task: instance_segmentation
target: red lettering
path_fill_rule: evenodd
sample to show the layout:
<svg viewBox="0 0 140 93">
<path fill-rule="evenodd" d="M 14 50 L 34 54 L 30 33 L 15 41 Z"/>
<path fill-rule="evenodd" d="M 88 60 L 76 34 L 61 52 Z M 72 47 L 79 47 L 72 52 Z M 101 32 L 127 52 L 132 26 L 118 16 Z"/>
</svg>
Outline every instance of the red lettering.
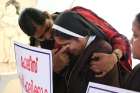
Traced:
<svg viewBox="0 0 140 93">
<path fill-rule="evenodd" d="M 48 93 L 47 89 L 46 88 L 44 93 Z"/>
<path fill-rule="evenodd" d="M 48 90 L 47 89 L 40 86 L 38 86 L 35 84 L 34 84 L 33 80 L 29 81 L 23 81 L 25 82 L 24 89 L 27 93 L 48 93 Z"/>
<path fill-rule="evenodd" d="M 37 56 L 34 60 L 32 57 L 33 56 L 25 57 L 23 58 L 21 55 L 21 66 L 25 69 L 31 72 L 36 73 L 37 73 L 38 69 L 37 71 L 38 67 L 37 65 L 39 64 L 37 64 L 38 62 L 38 60 Z"/>
</svg>

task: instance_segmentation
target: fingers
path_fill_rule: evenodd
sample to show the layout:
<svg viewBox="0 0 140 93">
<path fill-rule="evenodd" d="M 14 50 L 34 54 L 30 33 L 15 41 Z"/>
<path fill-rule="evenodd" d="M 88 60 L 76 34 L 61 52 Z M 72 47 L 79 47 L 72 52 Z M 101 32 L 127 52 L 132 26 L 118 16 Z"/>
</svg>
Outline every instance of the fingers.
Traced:
<svg viewBox="0 0 140 93">
<path fill-rule="evenodd" d="M 102 55 L 102 53 L 93 53 L 92 57 L 97 57 Z"/>
<path fill-rule="evenodd" d="M 55 72 L 59 73 L 61 70 L 65 68 L 65 65 L 66 67 L 69 63 L 69 57 L 70 56 L 66 55 L 66 52 L 65 54 L 55 55 L 53 62 L 53 68 L 54 72 Z"/>
<path fill-rule="evenodd" d="M 67 46 L 63 46 L 58 52 L 58 53 L 62 53 L 66 52 L 67 48 L 68 50 L 69 45 L 65 45 Z"/>
<path fill-rule="evenodd" d="M 92 61 L 99 61 L 103 54 L 101 53 L 94 53 L 91 57 Z"/>
<path fill-rule="evenodd" d="M 57 49 L 53 49 L 52 51 L 52 55 L 57 54 L 55 53 L 59 50 Z"/>
<path fill-rule="evenodd" d="M 63 47 L 62 48 L 57 50 L 53 50 L 55 53 L 53 59 L 54 59 L 53 62 L 53 68 L 54 72 L 60 73 L 59 72 L 63 69 L 64 69 L 67 64 L 68 66 L 69 60 L 69 55 L 67 54 L 67 50 L 69 46 L 67 45 Z"/>
<path fill-rule="evenodd" d="M 90 58 L 94 59 L 95 57 L 99 57 L 99 58 L 105 55 L 105 53 L 93 53 L 92 57 Z"/>
</svg>

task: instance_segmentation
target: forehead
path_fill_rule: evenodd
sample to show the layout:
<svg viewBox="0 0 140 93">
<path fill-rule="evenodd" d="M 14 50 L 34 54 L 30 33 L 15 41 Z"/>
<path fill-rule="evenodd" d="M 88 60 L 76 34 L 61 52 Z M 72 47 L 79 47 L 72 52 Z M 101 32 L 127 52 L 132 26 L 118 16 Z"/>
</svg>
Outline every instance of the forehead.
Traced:
<svg viewBox="0 0 140 93">
<path fill-rule="evenodd" d="M 140 33 L 140 23 L 135 19 L 132 24 L 132 28 L 135 29 L 133 32 L 139 31 Z"/>
<path fill-rule="evenodd" d="M 140 22 L 139 22 L 135 19 L 133 22 L 133 26 L 138 27 L 140 27 Z"/>
<path fill-rule="evenodd" d="M 57 43 L 62 43 L 60 44 L 64 43 L 62 44 L 66 43 L 70 43 L 75 42 L 78 40 L 75 38 L 68 38 L 70 39 L 67 38 L 56 36 L 54 37 Z"/>
</svg>

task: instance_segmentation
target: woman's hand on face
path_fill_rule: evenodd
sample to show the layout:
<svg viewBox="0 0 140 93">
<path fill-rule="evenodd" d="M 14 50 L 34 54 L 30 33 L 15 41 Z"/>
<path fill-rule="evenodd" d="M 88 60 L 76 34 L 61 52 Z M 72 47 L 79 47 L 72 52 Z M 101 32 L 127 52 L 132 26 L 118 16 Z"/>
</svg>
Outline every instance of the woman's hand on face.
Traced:
<svg viewBox="0 0 140 93">
<path fill-rule="evenodd" d="M 67 54 L 67 50 L 68 46 L 67 45 L 65 46 L 60 49 L 54 49 L 52 50 L 53 58 L 53 68 L 54 72 L 59 73 L 63 68 L 64 70 L 65 66 L 69 64 L 69 55 Z"/>
</svg>

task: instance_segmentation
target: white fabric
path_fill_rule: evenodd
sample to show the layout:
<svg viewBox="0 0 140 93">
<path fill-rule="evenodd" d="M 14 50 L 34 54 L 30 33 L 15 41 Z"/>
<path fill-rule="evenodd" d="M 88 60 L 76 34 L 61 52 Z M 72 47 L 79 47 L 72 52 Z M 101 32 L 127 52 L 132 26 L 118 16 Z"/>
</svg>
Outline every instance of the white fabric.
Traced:
<svg viewBox="0 0 140 93">
<path fill-rule="evenodd" d="M 87 42 L 86 47 L 93 41 L 95 40 L 96 36 L 90 36 Z"/>
<path fill-rule="evenodd" d="M 62 27 L 55 24 L 54 23 L 52 28 L 57 30 L 68 35 L 80 38 L 84 38 L 84 36 L 82 36 L 71 31 L 67 29 Z"/>
</svg>

